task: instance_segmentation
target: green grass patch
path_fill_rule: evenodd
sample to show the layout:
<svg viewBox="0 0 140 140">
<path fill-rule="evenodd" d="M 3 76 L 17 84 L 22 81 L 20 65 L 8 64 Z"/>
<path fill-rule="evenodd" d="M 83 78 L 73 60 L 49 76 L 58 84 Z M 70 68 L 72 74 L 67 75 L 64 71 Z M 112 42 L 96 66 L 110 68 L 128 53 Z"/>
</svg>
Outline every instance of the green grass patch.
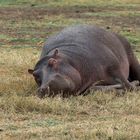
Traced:
<svg viewBox="0 0 140 140">
<path fill-rule="evenodd" d="M 26 45 L 20 46 L 22 45 L 14 45 L 16 46 L 11 46 L 12 49 L 19 49 L 32 48 L 36 48 L 36 46 Z M 33 53 L 36 54 L 38 53 Z"/>
<path fill-rule="evenodd" d="M 10 40 L 11 38 L 11 37 L 5 34 L 0 34 L 0 39 L 6 40 Z"/>
<path fill-rule="evenodd" d="M 100 6 L 98 7 L 105 6 L 114 6 L 112 7 L 120 6 L 120 5 L 124 7 L 137 7 L 139 3 L 139 0 L 133 0 L 133 3 L 132 0 L 121 0 L 123 1 L 117 0 L 109 0 L 111 1 L 105 0 L 66 0 L 68 1 L 62 0 L 39 0 L 41 1 L 35 0 L 30 0 L 32 1 L 24 0 L 1 0 L 0 2 L 0 6 L 44 6 L 42 7 L 46 6 L 50 6 L 48 7 L 52 6 L 56 7 L 58 6 L 62 7 L 63 6 L 80 6 L 78 5 L 83 6 Z"/>
<path fill-rule="evenodd" d="M 126 37 L 133 46 L 139 46 L 140 44 L 140 34 L 138 33 L 136 34 L 135 32 L 133 33 L 129 31 L 122 31 L 121 34 Z"/>
<path fill-rule="evenodd" d="M 60 124 L 62 123 L 56 120 L 50 119 L 46 119 L 48 120 L 43 120 L 33 121 L 28 124 L 28 126 L 33 127 L 48 127 L 55 126 Z"/>
<path fill-rule="evenodd" d="M 20 44 L 25 43 L 31 42 L 32 43 L 37 43 L 42 41 L 42 39 L 38 38 L 14 38 L 9 41 L 12 43 L 16 43 L 14 42 L 18 43 L 22 43 Z"/>
</svg>

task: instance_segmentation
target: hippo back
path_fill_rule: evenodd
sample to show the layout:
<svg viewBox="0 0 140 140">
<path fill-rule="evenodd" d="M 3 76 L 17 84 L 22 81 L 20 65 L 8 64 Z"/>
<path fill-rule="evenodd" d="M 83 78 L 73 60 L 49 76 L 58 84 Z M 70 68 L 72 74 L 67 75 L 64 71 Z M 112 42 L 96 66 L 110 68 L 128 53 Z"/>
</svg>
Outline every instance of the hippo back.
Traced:
<svg viewBox="0 0 140 140">
<path fill-rule="evenodd" d="M 54 36 L 50 37 L 45 44 L 42 51 L 40 59 L 41 59 L 46 56 L 49 55 L 57 48 L 60 52 L 65 54 L 68 58 L 71 64 L 80 72 L 82 77 L 84 77 L 82 83 L 83 81 L 83 84 L 88 81 L 92 74 L 93 73 L 99 73 L 99 74 L 96 74 L 96 78 L 94 75 L 94 78 L 99 79 L 100 76 L 100 71 L 104 68 L 102 67 L 112 64 L 113 66 L 114 62 L 121 62 L 122 68 L 123 69 L 125 69 L 124 73 L 127 77 L 128 75 L 128 62 L 127 55 L 123 46 L 119 39 L 118 39 L 114 33 L 108 32 L 103 29 L 99 28 L 95 26 L 85 25 L 77 25 L 79 26 L 74 26 L 66 28 L 59 33 Z M 104 77 L 105 73 L 102 73 L 101 77 Z M 125 62 L 126 66 L 124 68 L 123 66 Z"/>
</svg>

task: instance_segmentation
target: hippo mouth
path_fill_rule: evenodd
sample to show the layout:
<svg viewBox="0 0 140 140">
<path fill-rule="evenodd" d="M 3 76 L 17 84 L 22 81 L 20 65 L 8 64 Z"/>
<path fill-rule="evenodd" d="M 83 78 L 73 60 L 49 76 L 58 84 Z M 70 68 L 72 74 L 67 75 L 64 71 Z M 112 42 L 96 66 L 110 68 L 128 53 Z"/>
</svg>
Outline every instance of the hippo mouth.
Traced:
<svg viewBox="0 0 140 140">
<path fill-rule="evenodd" d="M 66 78 L 64 79 L 66 80 L 59 82 L 61 81 L 52 81 L 47 84 L 44 86 L 42 85 L 38 90 L 38 97 L 42 98 L 46 96 L 51 97 L 52 95 L 52 97 L 58 94 L 69 93 L 74 91 L 75 90 L 75 86 L 74 82 L 71 81 L 73 80 Z"/>
<path fill-rule="evenodd" d="M 71 89 L 67 88 L 66 88 L 62 90 L 63 89 L 53 88 L 53 89 L 48 86 L 45 90 L 43 90 L 39 88 L 38 90 L 38 94 L 37 94 L 39 98 L 44 98 L 45 96 L 49 97 L 53 97 L 57 95 L 58 95 L 58 94 L 63 96 L 63 94 L 68 93 L 66 94 L 73 92 L 69 90 Z"/>
<path fill-rule="evenodd" d="M 46 96 L 44 95 L 50 96 L 51 91 L 50 93 L 50 87 L 48 86 L 44 88 L 43 87 L 41 88 L 42 87 L 38 88 L 38 90 L 37 94 L 39 98 L 42 98 Z"/>
</svg>

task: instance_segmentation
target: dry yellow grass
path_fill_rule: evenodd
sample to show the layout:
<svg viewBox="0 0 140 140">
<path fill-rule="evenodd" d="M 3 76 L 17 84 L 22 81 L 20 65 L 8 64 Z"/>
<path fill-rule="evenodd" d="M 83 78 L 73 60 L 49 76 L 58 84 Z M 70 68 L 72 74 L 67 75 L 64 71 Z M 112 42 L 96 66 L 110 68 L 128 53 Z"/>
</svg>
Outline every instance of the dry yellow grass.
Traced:
<svg viewBox="0 0 140 140">
<path fill-rule="evenodd" d="M 29 139 L 48 139 L 52 140 L 73 139 L 97 139 L 101 140 L 116 139 L 120 140 L 121 139 L 140 139 L 140 117 L 139 119 L 140 111 L 140 92 L 134 93 L 127 93 L 125 96 L 119 97 L 113 92 L 109 93 L 95 92 L 97 93 L 92 92 L 87 96 L 72 97 L 67 99 L 63 99 L 59 96 L 54 98 L 47 98 L 42 100 L 35 96 L 37 87 L 31 76 L 27 72 L 28 67 L 33 67 L 38 58 L 40 51 L 32 48 L 28 49 L 16 49 L 2 48 L 0 51 L 0 60 L 1 64 L 0 70 L 1 74 L 0 89 L 0 134 L 1 132 L 0 139 L 13 140 L 22 139 L 20 140 Z"/>
<path fill-rule="evenodd" d="M 1 65 L 0 70 L 1 75 L 0 84 L 0 93 L 2 94 L 6 94 L 2 92 L 4 91 L 7 92 L 17 92 L 21 91 L 26 88 L 27 85 L 30 90 L 30 85 L 32 88 L 31 79 L 29 76 L 28 72 L 27 72 L 29 67 L 33 67 L 34 64 L 38 57 L 37 53 L 35 56 L 34 52 L 36 51 L 29 49 L 22 49 L 18 50 L 14 49 L 6 49 L 2 48 L 0 51 L 0 61 Z"/>
</svg>

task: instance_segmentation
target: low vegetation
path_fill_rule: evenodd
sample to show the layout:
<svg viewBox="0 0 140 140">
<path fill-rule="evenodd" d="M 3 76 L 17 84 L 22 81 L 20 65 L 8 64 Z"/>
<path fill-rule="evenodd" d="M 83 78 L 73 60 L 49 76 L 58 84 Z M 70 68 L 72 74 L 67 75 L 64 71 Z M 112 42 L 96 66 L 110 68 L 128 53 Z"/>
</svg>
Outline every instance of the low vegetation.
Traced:
<svg viewBox="0 0 140 140">
<path fill-rule="evenodd" d="M 44 42 L 48 37 L 65 27 L 70 25 L 81 24 L 94 24 L 106 29 L 119 33 L 126 37 L 131 42 L 134 51 L 138 58 L 140 57 L 140 4 L 139 0 L 112 0 L 109 2 L 106 0 L 66 0 L 68 1 L 60 0 L 31 0 L 30 2 L 26 0 L 1 0 L 0 3 L 0 78 L 0 139 L 5 140 L 19 140 L 17 139 L 26 140 L 40 140 L 44 139 L 51 140 L 69 140 L 73 139 L 86 140 L 92 139 L 99 140 L 140 140 L 140 91 L 134 92 L 129 92 L 122 96 L 118 96 L 115 92 L 96 92 L 92 91 L 86 96 L 71 97 L 69 98 L 63 99 L 59 96 L 52 98 L 39 99 L 36 95 L 37 86 L 35 83 L 33 78 L 27 72 L 28 68 L 32 68 L 38 59 Z"/>
</svg>

